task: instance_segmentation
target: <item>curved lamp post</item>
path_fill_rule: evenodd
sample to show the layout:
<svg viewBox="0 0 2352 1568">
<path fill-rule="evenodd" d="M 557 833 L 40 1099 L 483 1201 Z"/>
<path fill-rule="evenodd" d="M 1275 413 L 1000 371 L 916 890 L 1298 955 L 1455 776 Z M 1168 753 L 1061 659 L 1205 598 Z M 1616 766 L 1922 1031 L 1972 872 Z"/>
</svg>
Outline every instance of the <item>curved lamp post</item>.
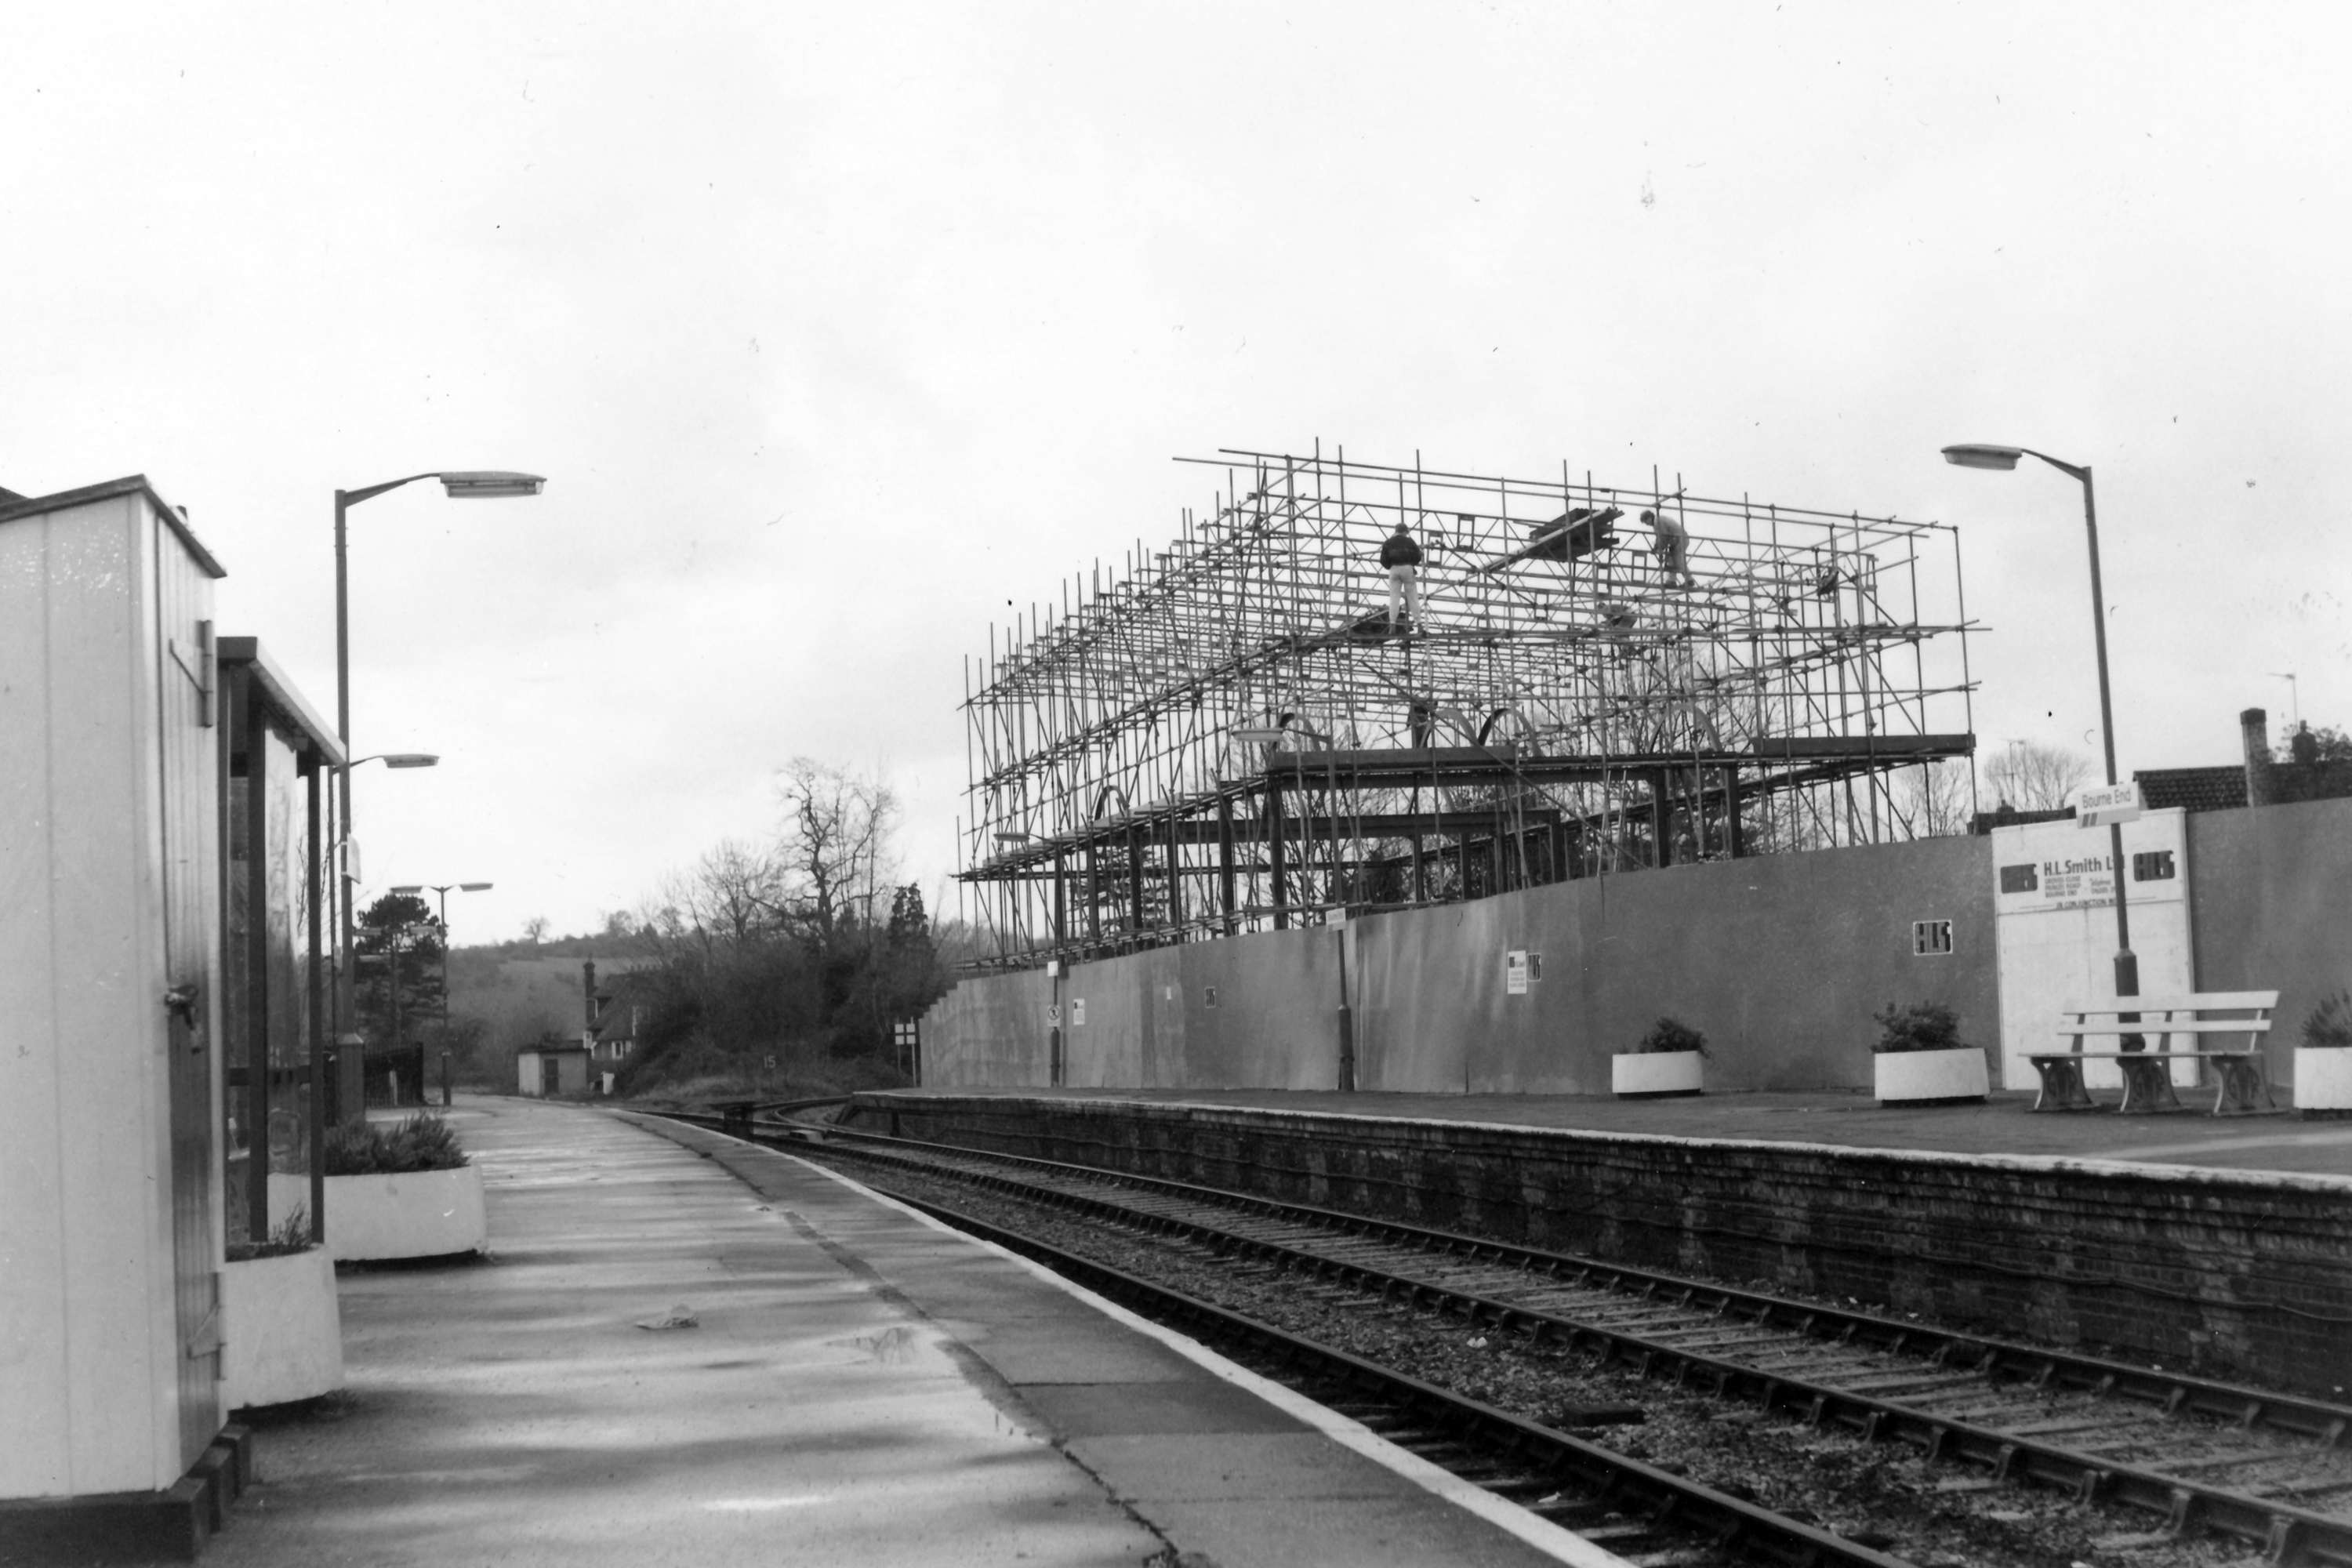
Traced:
<svg viewBox="0 0 2352 1568">
<path fill-rule="evenodd" d="M 1946 460 L 1958 467 L 1994 470 L 2013 470 L 2021 456 L 2032 456 L 2078 480 L 2083 488 L 2094 612 L 2094 626 L 2106 784 L 2115 785 L 2118 781 L 2113 723 L 2102 583 L 2092 470 L 2026 447 L 1964 443 L 1941 448 Z M 2116 997 L 2137 996 L 2139 993 L 2137 959 L 2130 947 L 2126 892 L 2128 878 L 2119 822 L 2110 824 L 2117 947 L 2113 962 Z M 2118 1019 L 2134 1022 L 2136 1014 Z"/>
<path fill-rule="evenodd" d="M 497 499 L 532 496 L 542 492 L 545 478 L 522 472 L 489 470 L 447 470 L 421 473 L 351 490 L 335 490 L 334 531 L 336 611 L 338 738 L 350 749 L 349 626 L 346 520 L 349 508 L 419 479 L 438 479 L 450 499 Z M 354 1019 L 352 963 L 355 921 L 347 854 L 337 874 L 341 885 L 341 954 L 335 994 L 339 1038 Z M 347 847 L 352 836 L 349 768 L 345 768 L 339 782 L 338 805 L 341 840 Z M 388 766 L 432 765 L 425 763 L 395 762 L 385 756 Z"/>
</svg>

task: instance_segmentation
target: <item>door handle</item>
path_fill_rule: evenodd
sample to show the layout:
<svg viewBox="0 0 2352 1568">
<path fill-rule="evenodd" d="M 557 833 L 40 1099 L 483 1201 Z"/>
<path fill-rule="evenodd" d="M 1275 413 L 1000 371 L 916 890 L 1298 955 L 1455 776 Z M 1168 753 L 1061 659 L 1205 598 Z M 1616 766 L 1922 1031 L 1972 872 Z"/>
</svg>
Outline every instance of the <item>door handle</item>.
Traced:
<svg viewBox="0 0 2352 1568">
<path fill-rule="evenodd" d="M 171 987 L 163 995 L 163 1005 L 171 1015 L 187 1026 L 192 1039 L 192 1052 L 200 1053 L 204 1050 L 204 1027 L 198 1013 L 200 987 L 193 982 Z"/>
</svg>

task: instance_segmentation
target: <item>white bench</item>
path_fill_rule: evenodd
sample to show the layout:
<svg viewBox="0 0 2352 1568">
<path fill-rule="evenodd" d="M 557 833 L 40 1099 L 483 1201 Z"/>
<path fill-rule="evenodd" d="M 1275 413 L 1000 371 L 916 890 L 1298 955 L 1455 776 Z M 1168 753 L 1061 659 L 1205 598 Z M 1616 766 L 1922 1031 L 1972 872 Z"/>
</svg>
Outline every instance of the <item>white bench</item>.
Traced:
<svg viewBox="0 0 2352 1568">
<path fill-rule="evenodd" d="M 2041 1080 L 2034 1110 L 2103 1109 L 2084 1086 L 2080 1064 L 2094 1059 L 2115 1059 L 2125 1077 L 2121 1112 L 2147 1112 L 2184 1110 L 2174 1092 L 2169 1068 L 2174 1060 L 2190 1059 L 2215 1064 L 2216 1098 L 2211 1115 L 2247 1114 L 2277 1110 L 2266 1081 L 2263 1047 L 2279 995 L 2275 990 L 2127 997 L 2102 1005 L 2063 1008 L 2055 1033 L 2072 1042 L 2069 1051 L 2031 1054 Z M 2153 1037 L 2154 1048 L 2084 1050 L 2084 1038 Z M 2206 1037 L 2243 1035 L 2245 1044 L 2235 1048 L 2201 1046 Z M 2213 1011 L 2252 1015 L 2217 1020 L 2200 1016 Z M 2187 1037 L 2186 1048 L 2169 1048 L 2175 1036 Z"/>
</svg>

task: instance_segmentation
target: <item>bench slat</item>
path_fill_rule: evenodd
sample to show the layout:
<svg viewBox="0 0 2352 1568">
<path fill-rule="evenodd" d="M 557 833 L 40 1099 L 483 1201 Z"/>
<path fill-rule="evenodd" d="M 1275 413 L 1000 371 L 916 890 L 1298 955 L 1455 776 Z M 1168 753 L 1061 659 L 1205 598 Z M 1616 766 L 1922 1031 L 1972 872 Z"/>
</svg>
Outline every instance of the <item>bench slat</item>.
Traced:
<svg viewBox="0 0 2352 1568">
<path fill-rule="evenodd" d="M 2280 993 L 2275 990 L 2178 994 L 2158 994 L 2106 1000 L 2092 1005 L 2067 1005 L 2062 1012 L 2114 1012 L 2119 1010 L 2161 1010 L 2275 1008 Z"/>
<path fill-rule="evenodd" d="M 2273 1019 L 2207 1020 L 2170 1020 L 2160 1018 L 2149 1018 L 2135 1023 L 2088 1024 L 2063 1020 L 2053 1031 L 2061 1036 L 2179 1033 L 2182 1034 L 2267 1033 L 2272 1029 Z"/>
<path fill-rule="evenodd" d="M 2108 1059 L 2129 1060 L 2214 1059 L 2240 1060 L 2261 1056 L 2259 1049 L 2235 1050 L 2169 1050 L 2157 1049 L 2136 1052 L 2112 1051 L 2073 1051 L 2028 1053 L 2031 1059 L 2038 1062 L 2044 1059 Z"/>
</svg>

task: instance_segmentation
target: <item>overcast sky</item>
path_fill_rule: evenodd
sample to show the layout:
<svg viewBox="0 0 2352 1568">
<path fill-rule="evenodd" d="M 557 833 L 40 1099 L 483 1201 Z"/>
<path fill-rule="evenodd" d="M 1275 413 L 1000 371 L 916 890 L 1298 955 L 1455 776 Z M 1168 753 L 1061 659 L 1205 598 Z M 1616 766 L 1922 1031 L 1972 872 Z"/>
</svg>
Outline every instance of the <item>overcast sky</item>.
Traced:
<svg viewBox="0 0 2352 1568">
<path fill-rule="evenodd" d="M 594 926 L 721 838 L 772 831 L 775 772 L 798 754 L 886 772 L 905 803 L 907 872 L 940 889 L 964 784 L 961 664 L 1007 607 L 1208 504 L 1219 476 L 1171 457 L 1334 443 L 1366 459 L 1642 485 L 1654 463 L 1700 492 L 1953 521 L 1962 528 L 1983 746 L 2029 738 L 2096 753 L 2080 489 L 2055 471 L 1967 472 L 1937 457 L 1952 441 L 2020 442 L 2097 468 L 2124 768 L 2231 762 L 2246 705 L 2322 722 L 2352 724 L 2352 557 L 2340 496 L 2351 410 L 2352 13 L 2340 5 L 1338 5 L 1329 6 L 404 4 L 20 8 L 0 74 L 0 486 L 35 494 L 145 472 L 223 560 L 222 631 L 260 637 L 324 714 L 333 704 L 331 493 L 432 468 L 520 468 L 550 477 L 539 500 L 454 503 L 424 482 L 352 512 L 354 744 L 442 752 L 438 771 L 355 775 L 370 882 L 495 880 L 451 911 L 459 942 Z"/>
</svg>

